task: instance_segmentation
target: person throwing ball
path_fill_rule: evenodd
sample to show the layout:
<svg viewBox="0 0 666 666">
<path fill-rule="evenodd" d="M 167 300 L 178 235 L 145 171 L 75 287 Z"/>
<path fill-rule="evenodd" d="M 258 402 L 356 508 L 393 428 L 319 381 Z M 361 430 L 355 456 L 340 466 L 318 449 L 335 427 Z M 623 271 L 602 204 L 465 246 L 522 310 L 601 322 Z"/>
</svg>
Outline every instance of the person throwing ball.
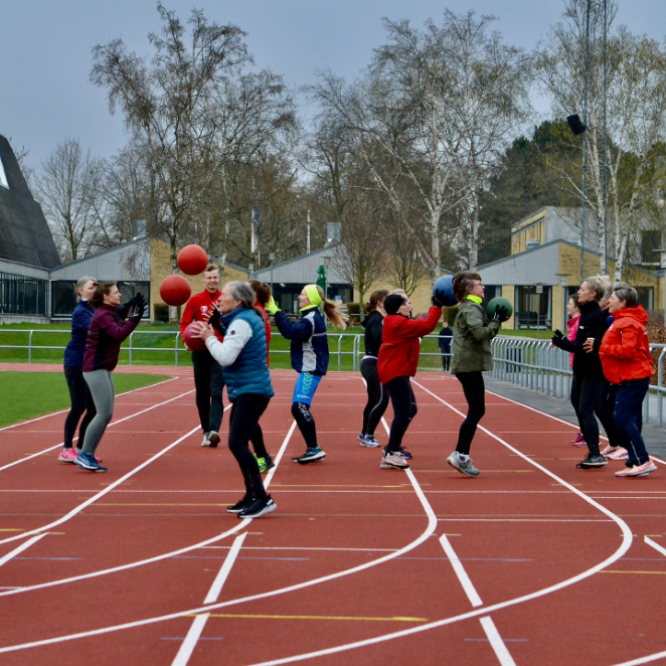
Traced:
<svg viewBox="0 0 666 666">
<path fill-rule="evenodd" d="M 329 360 L 329 353 L 326 323 L 318 306 L 323 306 L 324 312 L 334 326 L 346 328 L 346 318 L 336 303 L 325 298 L 323 290 L 315 284 L 309 284 L 304 287 L 298 297 L 302 318 L 294 323 L 278 308 L 272 296 L 265 306 L 266 311 L 274 316 L 276 325 L 282 336 L 291 340 L 291 365 L 299 374 L 294 391 L 291 411 L 307 446 L 305 453 L 292 459 L 295 463 L 306 464 L 323 460 L 325 453 L 318 444 L 315 423 L 310 409 L 315 392 L 322 378 L 327 372 Z"/>
<path fill-rule="evenodd" d="M 466 476 L 475 477 L 481 472 L 471 463 L 470 448 L 478 424 L 485 413 L 485 386 L 482 372 L 493 368 L 493 363 L 490 342 L 498 333 L 501 323 L 509 318 L 508 310 L 502 305 L 497 306 L 491 319 L 489 318 L 482 305 L 485 289 L 479 274 L 469 271 L 463 271 L 456 274 L 453 279 L 453 291 L 460 304 L 453 328 L 453 357 L 451 365 L 451 371 L 461 383 L 468 406 L 468 413 L 460 428 L 456 449 L 447 459 L 447 463 Z"/>
<path fill-rule="evenodd" d="M 223 367 L 214 361 L 208 349 L 200 351 L 192 351 L 192 358 L 196 398 L 196 404 L 203 433 L 202 447 L 217 447 L 220 440 L 219 432 L 222 420 L 223 408 L 222 395 L 224 383 Z M 188 325 L 195 321 L 207 322 L 215 310 L 215 306 L 221 294 L 219 287 L 220 279 L 219 268 L 214 264 L 209 264 L 203 273 L 204 290 L 189 299 L 182 314 L 180 325 L 180 332 L 183 339 Z M 220 342 L 224 339 L 217 333 Z"/>
<path fill-rule="evenodd" d="M 390 431 L 389 442 L 384 451 L 380 465 L 380 469 L 404 469 L 410 467 L 401 451 L 402 441 L 407 428 L 417 412 L 417 405 L 410 379 L 417 371 L 420 349 L 420 338 L 431 333 L 435 328 L 440 318 L 443 301 L 438 291 L 433 294 L 432 306 L 424 319 L 410 320 L 410 301 L 405 295 L 393 293 L 387 296 L 384 301 L 384 309 L 386 313 L 383 324 L 382 341 L 378 356 L 377 367 L 379 378 L 384 390 L 388 392 L 393 407 L 394 415 Z"/>
</svg>

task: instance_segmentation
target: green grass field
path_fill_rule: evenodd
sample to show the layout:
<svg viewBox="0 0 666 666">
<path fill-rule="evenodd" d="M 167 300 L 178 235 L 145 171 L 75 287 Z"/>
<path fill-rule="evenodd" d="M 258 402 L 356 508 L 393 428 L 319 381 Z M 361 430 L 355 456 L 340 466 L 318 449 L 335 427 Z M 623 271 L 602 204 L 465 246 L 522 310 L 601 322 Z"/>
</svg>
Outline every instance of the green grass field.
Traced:
<svg viewBox="0 0 666 666">
<path fill-rule="evenodd" d="M 47 325 L 26 324 L 0 326 L 0 362 L 37 363 L 62 363 L 63 350 L 70 337 L 70 327 L 68 323 Z M 119 364 L 129 364 L 136 365 L 190 366 L 191 362 L 190 355 L 179 340 L 177 358 L 175 350 L 175 335 L 178 329 L 177 325 L 152 324 L 140 326 L 132 336 L 132 350 L 128 339 L 122 347 Z M 330 370 L 352 370 L 353 363 L 354 336 L 363 334 L 363 327 L 357 326 L 348 330 L 341 338 L 339 329 L 329 329 L 329 345 L 331 353 Z M 274 329 L 271 345 L 271 367 L 275 369 L 290 368 L 289 343 Z M 436 338 L 423 340 L 420 368 L 441 368 Z M 500 335 L 548 339 L 553 334 L 547 331 L 504 330 Z M 363 343 L 361 339 L 359 350 L 363 352 Z M 27 348 L 32 345 L 32 352 Z M 433 353 L 437 356 L 426 356 Z"/>
<path fill-rule="evenodd" d="M 0 426 L 8 425 L 67 408 L 71 405 L 66 381 L 63 373 L 41 372 L 9 372 L 0 372 Z M 164 381 L 165 377 L 150 375 L 131 375 L 113 374 L 117 394 Z"/>
</svg>

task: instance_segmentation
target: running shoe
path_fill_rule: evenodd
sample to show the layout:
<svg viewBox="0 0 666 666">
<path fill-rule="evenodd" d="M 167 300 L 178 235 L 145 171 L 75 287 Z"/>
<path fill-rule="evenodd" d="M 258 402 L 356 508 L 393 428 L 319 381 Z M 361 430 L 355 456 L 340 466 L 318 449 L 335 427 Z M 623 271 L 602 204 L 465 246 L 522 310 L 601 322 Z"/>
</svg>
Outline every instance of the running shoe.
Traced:
<svg viewBox="0 0 666 666">
<path fill-rule="evenodd" d="M 363 442 L 365 437 L 366 437 L 365 433 L 362 432 L 358 435 L 357 439 L 362 443 Z"/>
<path fill-rule="evenodd" d="M 313 448 L 308 448 L 304 454 L 300 456 L 291 458 L 293 462 L 301 464 L 308 464 L 314 462 L 322 461 L 326 454 L 319 446 L 318 446 Z"/>
<path fill-rule="evenodd" d="M 77 456 L 81 454 L 82 453 L 82 449 L 78 447 L 77 446 L 74 450 Z M 95 457 L 95 460 L 99 463 L 101 463 L 103 459 Z"/>
<path fill-rule="evenodd" d="M 254 500 L 246 494 L 242 499 L 235 504 L 227 507 L 227 511 L 233 514 L 237 514 L 244 510 L 248 508 L 253 504 Z"/>
<path fill-rule="evenodd" d="M 580 469 L 594 469 L 603 467 L 607 465 L 608 463 L 607 459 L 603 456 L 599 454 L 594 454 L 590 453 L 587 458 L 577 464 L 576 467 Z"/>
<path fill-rule="evenodd" d="M 88 470 L 94 472 L 107 472 L 107 468 L 101 466 L 93 455 L 87 452 L 81 452 L 77 457 L 75 461 L 76 464 L 79 468 Z"/>
<path fill-rule="evenodd" d="M 580 446 L 578 445 L 586 446 L 586 443 L 583 434 L 579 431 L 574 440 L 571 441 L 571 444 L 575 446 Z"/>
<path fill-rule="evenodd" d="M 604 456 L 605 457 L 610 457 L 610 455 L 620 450 L 622 448 L 618 446 L 614 447 L 609 444 L 604 449 L 600 451 L 600 455 Z"/>
<path fill-rule="evenodd" d="M 616 447 L 615 451 L 608 455 L 609 460 L 628 460 L 628 452 L 626 448 L 620 447 Z"/>
<path fill-rule="evenodd" d="M 218 432 L 213 430 L 211 430 L 208 434 L 208 440 L 209 442 L 208 446 L 212 448 L 216 448 L 218 445 L 220 441 L 220 437 Z"/>
<path fill-rule="evenodd" d="M 377 448 L 381 445 L 377 440 L 372 437 L 366 434 L 360 442 L 362 447 Z"/>
<path fill-rule="evenodd" d="M 254 500 L 251 505 L 237 514 L 240 519 L 248 519 L 257 518 L 272 512 L 278 507 L 269 494 L 265 498 Z"/>
<path fill-rule="evenodd" d="M 255 456 L 258 464 L 260 474 L 262 474 L 276 466 L 270 454 L 266 453 L 266 457 L 259 457 Z"/>
<path fill-rule="evenodd" d="M 464 462 L 460 457 L 460 454 L 455 450 L 447 459 L 447 463 L 463 474 L 469 477 L 476 477 L 480 474 L 480 470 L 473 466 L 471 458 Z"/>
<path fill-rule="evenodd" d="M 65 448 L 59 453 L 58 461 L 74 464 L 76 463 L 77 454 L 73 448 Z"/>
<path fill-rule="evenodd" d="M 412 459 L 412 454 L 408 451 L 402 447 L 401 446 L 399 450 L 400 454 L 404 458 L 408 460 Z"/>
<path fill-rule="evenodd" d="M 643 477 L 647 476 L 652 472 L 657 471 L 657 467 L 650 458 L 645 463 L 638 465 L 634 466 L 626 473 L 625 477 Z"/>
<path fill-rule="evenodd" d="M 397 451 L 393 452 L 384 452 L 384 454 L 380 464 L 380 469 L 404 469 L 409 468 L 409 465 L 401 454 Z"/>
<path fill-rule="evenodd" d="M 210 447 L 209 432 L 204 432 L 203 440 L 202 441 L 201 446 L 204 447 Z"/>
</svg>

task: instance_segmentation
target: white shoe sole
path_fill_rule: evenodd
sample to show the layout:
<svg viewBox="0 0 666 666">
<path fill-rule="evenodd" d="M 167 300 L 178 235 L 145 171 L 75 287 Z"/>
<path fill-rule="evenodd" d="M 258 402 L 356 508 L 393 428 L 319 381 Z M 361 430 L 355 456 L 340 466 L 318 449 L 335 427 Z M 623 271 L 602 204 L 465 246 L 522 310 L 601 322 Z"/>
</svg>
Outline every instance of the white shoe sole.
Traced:
<svg viewBox="0 0 666 666">
<path fill-rule="evenodd" d="M 313 455 L 306 458 L 302 458 L 292 459 L 293 462 L 304 465 L 305 464 L 309 464 L 315 462 L 319 462 L 323 460 L 326 454 L 323 450 L 318 453 Z"/>
<path fill-rule="evenodd" d="M 265 507 L 262 511 L 251 516 L 237 514 L 240 519 L 252 519 L 260 517 L 268 514 L 273 512 L 278 507 L 273 501 L 273 503 Z"/>
</svg>

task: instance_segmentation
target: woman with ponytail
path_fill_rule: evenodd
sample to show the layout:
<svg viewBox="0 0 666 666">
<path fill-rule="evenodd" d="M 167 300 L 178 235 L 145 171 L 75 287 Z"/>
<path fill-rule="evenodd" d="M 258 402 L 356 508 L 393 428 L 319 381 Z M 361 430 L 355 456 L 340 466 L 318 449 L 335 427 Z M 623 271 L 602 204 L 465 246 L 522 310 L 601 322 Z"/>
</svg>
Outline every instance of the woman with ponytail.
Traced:
<svg viewBox="0 0 666 666">
<path fill-rule="evenodd" d="M 302 317 L 294 323 L 280 310 L 272 297 L 266 304 L 266 310 L 274 316 L 276 325 L 282 336 L 291 341 L 291 365 L 299 374 L 294 391 L 292 405 L 292 413 L 306 444 L 307 449 L 303 455 L 291 459 L 300 465 L 323 460 L 325 453 L 318 444 L 315 425 L 310 409 L 313 397 L 321 379 L 327 372 L 329 360 L 329 352 L 325 321 L 320 306 L 333 325 L 345 329 L 347 324 L 347 318 L 339 309 L 338 304 L 325 298 L 323 290 L 318 285 L 310 284 L 304 287 L 298 298 Z"/>
<path fill-rule="evenodd" d="M 384 301 L 388 294 L 388 290 L 377 290 L 371 294 L 369 302 L 364 306 L 368 316 L 362 323 L 365 330 L 365 354 L 361 362 L 361 373 L 366 385 L 368 399 L 363 412 L 362 430 L 358 437 L 362 446 L 376 448 L 380 446 L 374 437 L 374 432 L 388 405 L 389 397 L 387 390 L 383 392 L 377 369 L 377 361 L 382 341 L 383 320 L 386 313 L 384 309 Z"/>
</svg>

